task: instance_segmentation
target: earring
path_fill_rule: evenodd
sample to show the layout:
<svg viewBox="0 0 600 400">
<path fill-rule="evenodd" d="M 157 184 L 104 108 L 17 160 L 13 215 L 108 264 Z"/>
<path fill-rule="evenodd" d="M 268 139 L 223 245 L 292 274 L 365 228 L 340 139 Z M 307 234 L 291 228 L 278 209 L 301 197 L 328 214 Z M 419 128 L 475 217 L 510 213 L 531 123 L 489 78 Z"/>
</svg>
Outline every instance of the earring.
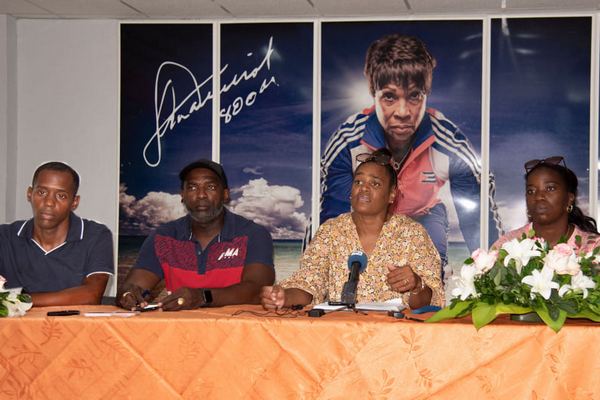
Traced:
<svg viewBox="0 0 600 400">
<path fill-rule="evenodd" d="M 572 212 L 574 207 L 573 204 L 570 204 L 566 209 L 567 213 L 571 213 Z"/>
</svg>

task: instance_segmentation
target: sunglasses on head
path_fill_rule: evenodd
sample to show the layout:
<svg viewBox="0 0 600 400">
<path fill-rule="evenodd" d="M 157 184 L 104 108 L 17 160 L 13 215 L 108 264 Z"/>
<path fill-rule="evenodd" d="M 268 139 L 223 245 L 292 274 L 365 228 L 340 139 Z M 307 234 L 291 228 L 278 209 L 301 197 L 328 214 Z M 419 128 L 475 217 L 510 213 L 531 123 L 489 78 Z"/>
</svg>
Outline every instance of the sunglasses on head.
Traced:
<svg viewBox="0 0 600 400">
<path fill-rule="evenodd" d="M 384 154 L 363 153 L 356 155 L 356 161 L 361 163 L 370 162 L 374 162 L 378 164 L 383 166 L 390 165 L 393 167 L 393 165 L 391 161 L 392 159 L 390 155 Z"/>
<path fill-rule="evenodd" d="M 566 169 L 567 167 L 563 156 L 554 156 L 543 159 L 535 159 L 527 161 L 524 165 L 526 172 L 528 173 L 532 170 L 538 166 L 543 164 L 552 165 L 557 165 L 562 162 L 563 165 Z"/>
</svg>

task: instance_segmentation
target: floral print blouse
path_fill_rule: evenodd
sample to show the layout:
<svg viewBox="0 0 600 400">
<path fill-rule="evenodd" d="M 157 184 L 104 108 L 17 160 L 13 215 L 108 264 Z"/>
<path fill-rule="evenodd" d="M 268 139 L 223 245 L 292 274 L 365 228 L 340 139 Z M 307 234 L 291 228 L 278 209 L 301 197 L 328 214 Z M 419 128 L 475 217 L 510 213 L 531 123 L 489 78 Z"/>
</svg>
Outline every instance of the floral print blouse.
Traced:
<svg viewBox="0 0 600 400">
<path fill-rule="evenodd" d="M 402 298 L 404 304 L 408 304 L 410 292 L 402 293 L 393 291 L 386 281 L 388 265 L 403 266 L 410 266 L 413 270 L 433 292 L 431 301 L 432 305 L 443 306 L 444 296 L 440 273 L 440 260 L 439 255 L 425 229 L 418 223 L 403 215 L 397 214 L 390 217 L 383 226 L 372 253 L 367 255 L 368 259 L 366 270 L 360 275 L 357 291 L 357 303 L 374 302 L 381 302 L 392 299 Z M 312 294 L 314 305 L 326 301 L 340 301 L 343 285 L 347 281 L 349 272 L 347 265 L 349 255 L 354 251 L 363 251 L 356 228 L 350 213 L 346 213 L 327 221 L 321 225 L 312 241 L 304 253 L 300 262 L 300 268 L 290 277 L 278 283 L 285 288 L 298 288 Z"/>
</svg>

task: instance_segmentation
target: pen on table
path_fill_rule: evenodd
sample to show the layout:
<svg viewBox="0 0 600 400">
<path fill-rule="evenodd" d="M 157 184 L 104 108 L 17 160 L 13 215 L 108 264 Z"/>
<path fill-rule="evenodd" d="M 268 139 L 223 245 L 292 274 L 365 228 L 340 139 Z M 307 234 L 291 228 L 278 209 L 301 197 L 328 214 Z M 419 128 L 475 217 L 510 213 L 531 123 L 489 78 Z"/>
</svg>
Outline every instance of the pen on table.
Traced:
<svg viewBox="0 0 600 400">
<path fill-rule="evenodd" d="M 61 310 L 59 311 L 51 311 L 47 312 L 47 316 L 64 316 L 79 315 L 81 311 L 77 310 Z"/>
<path fill-rule="evenodd" d="M 404 319 L 411 320 L 411 321 L 424 322 L 424 320 L 422 319 L 412 317 L 405 315 Z"/>
</svg>

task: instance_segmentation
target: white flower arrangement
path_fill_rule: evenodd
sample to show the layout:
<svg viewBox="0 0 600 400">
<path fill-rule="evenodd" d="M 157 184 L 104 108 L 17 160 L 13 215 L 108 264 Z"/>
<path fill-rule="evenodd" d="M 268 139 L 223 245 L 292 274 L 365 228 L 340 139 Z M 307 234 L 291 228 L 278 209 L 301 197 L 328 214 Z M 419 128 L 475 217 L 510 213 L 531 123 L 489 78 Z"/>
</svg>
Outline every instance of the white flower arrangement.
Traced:
<svg viewBox="0 0 600 400">
<path fill-rule="evenodd" d="M 534 312 L 550 327 L 558 333 L 567 318 L 586 318 L 600 323 L 600 276 L 598 272 L 600 261 L 600 247 L 586 254 L 577 254 L 575 249 L 563 242 L 551 247 L 543 239 L 535 237 L 535 233 L 532 229 L 528 234 L 503 244 L 501 249 L 488 251 L 477 249 L 465 262 L 457 276 L 452 276 L 450 281 L 452 299 L 450 305 L 432 316 L 427 322 L 436 322 L 451 318 L 463 317 L 471 313 L 474 325 L 478 329 L 493 321 L 500 314 L 523 314 Z M 580 243 L 581 238 L 577 237 L 575 242 Z"/>
<path fill-rule="evenodd" d="M 0 275 L 0 317 L 10 317 L 23 316 L 32 306 L 32 301 L 30 296 L 26 294 L 21 294 L 21 288 L 7 289 L 4 288 L 6 281 L 4 277 Z"/>
</svg>

